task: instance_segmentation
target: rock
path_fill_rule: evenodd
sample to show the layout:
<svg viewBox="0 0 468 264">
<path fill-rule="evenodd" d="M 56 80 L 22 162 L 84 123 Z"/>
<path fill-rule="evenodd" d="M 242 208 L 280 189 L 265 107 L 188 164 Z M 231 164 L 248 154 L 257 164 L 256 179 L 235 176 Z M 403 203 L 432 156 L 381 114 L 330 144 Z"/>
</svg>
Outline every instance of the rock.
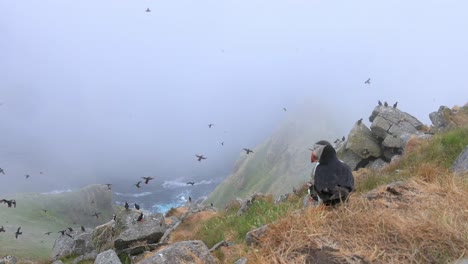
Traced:
<svg viewBox="0 0 468 264">
<path fill-rule="evenodd" d="M 229 242 L 228 244 L 227 242 L 223 240 L 217 243 L 210 249 L 208 250 L 211 252 L 216 250 L 220 247 L 225 246 L 229 246 Z"/>
<path fill-rule="evenodd" d="M 120 233 L 113 243 L 117 251 L 125 249 L 129 247 L 136 242 L 143 242 L 149 244 L 157 243 L 161 239 L 167 228 L 162 214 L 158 213 L 144 216 L 144 220 L 141 222 L 136 221 L 141 212 L 134 210 L 126 210 L 117 216 L 117 220 L 116 229 L 120 231 Z"/>
<path fill-rule="evenodd" d="M 72 264 L 76 264 L 81 263 L 87 260 L 95 260 L 97 256 L 97 252 L 94 250 L 91 252 L 89 252 L 76 258 L 72 261 Z"/>
<path fill-rule="evenodd" d="M 257 228 L 248 232 L 245 237 L 245 241 L 248 246 L 255 245 L 259 243 L 259 239 L 267 229 L 267 225 L 264 225 L 264 226 Z"/>
<path fill-rule="evenodd" d="M 174 264 L 191 263 L 195 263 L 214 264 L 218 262 L 210 253 L 208 249 L 205 244 L 201 241 L 184 241 L 182 242 L 175 243 L 161 250 L 157 251 L 149 257 L 142 260 L 138 264 L 158 264 L 169 263 Z"/>
<path fill-rule="evenodd" d="M 237 216 L 240 216 L 247 211 L 251 204 L 257 199 L 265 197 L 265 195 L 261 193 L 254 193 L 247 199 L 243 201 L 240 208 L 237 213 Z"/>
<path fill-rule="evenodd" d="M 287 201 L 290 195 L 290 193 L 286 193 L 288 194 L 283 194 L 278 196 L 274 201 L 275 204 L 277 204 Z"/>
<path fill-rule="evenodd" d="M 359 124 L 356 123 L 350 132 L 348 136 L 348 140 L 346 145 L 346 149 L 350 150 L 363 159 L 368 159 L 366 158 L 372 157 L 376 158 L 380 157 L 382 153 L 379 142 L 375 137 L 369 128 L 363 123 Z"/>
<path fill-rule="evenodd" d="M 422 129 L 423 125 L 420 121 L 411 115 L 407 113 L 401 111 L 397 108 L 377 106 L 369 119 L 372 123 L 370 128 L 372 132 L 380 138 L 380 139 L 385 140 L 389 135 L 399 137 L 404 133 L 416 134 L 418 130 Z M 386 140 L 391 142 L 391 139 Z"/>
<path fill-rule="evenodd" d="M 358 164 L 362 164 L 361 163 L 363 159 L 352 151 L 350 150 L 348 150 L 344 147 L 340 147 L 342 148 L 337 149 L 337 156 L 338 158 L 349 166 L 351 170 L 357 170 L 358 168 Z"/>
<path fill-rule="evenodd" d="M 60 260 L 57 260 L 52 263 L 53 264 L 62 264 L 64 263 Z"/>
<path fill-rule="evenodd" d="M 429 117 L 434 127 L 433 128 L 434 131 L 437 132 L 443 131 L 452 127 L 454 123 L 451 121 L 451 117 L 453 113 L 451 109 L 445 106 L 440 106 L 437 112 L 433 112 L 429 114 Z"/>
<path fill-rule="evenodd" d="M 243 257 L 234 262 L 234 264 L 246 264 L 247 262 L 247 258 Z"/>
<path fill-rule="evenodd" d="M 468 264 L 468 258 L 463 258 L 465 259 L 460 259 L 453 263 L 456 264 Z"/>
<path fill-rule="evenodd" d="M 167 243 L 160 243 L 154 244 L 138 245 L 134 247 L 131 247 L 121 251 L 122 252 L 126 253 L 128 255 L 133 256 L 141 254 L 145 252 L 146 251 L 153 251 L 159 248 L 167 245 Z"/>
<path fill-rule="evenodd" d="M 73 252 L 74 243 L 74 239 L 69 237 L 69 236 L 64 235 L 60 235 L 56 240 L 53 247 L 50 257 L 50 259 L 54 261 L 58 259 L 72 254 Z"/>
<path fill-rule="evenodd" d="M 114 251 L 110 249 L 101 253 L 98 255 L 97 256 L 94 262 L 94 264 L 121 264 L 121 262 L 117 255 Z"/>
<path fill-rule="evenodd" d="M 380 170 L 387 165 L 388 165 L 388 163 L 384 161 L 385 160 L 378 158 L 380 159 L 377 159 L 369 163 L 369 165 L 367 167 L 370 169 L 376 170 Z"/>
<path fill-rule="evenodd" d="M 92 244 L 92 234 L 90 233 L 80 233 L 82 234 L 77 234 L 74 238 L 74 245 L 72 251 L 73 254 L 79 255 L 83 255 L 91 252 L 95 249 L 94 248 Z"/>
<path fill-rule="evenodd" d="M 466 146 L 454 162 L 450 169 L 451 172 L 456 174 L 460 174 L 464 173 L 468 171 L 468 146 Z"/>
<path fill-rule="evenodd" d="M 17 259 L 16 257 L 11 255 L 6 255 L 8 256 L 5 256 L 1 258 L 0 259 L 0 264 L 15 264 L 17 263 Z"/>
<path fill-rule="evenodd" d="M 115 226 L 116 222 L 112 219 L 111 221 L 102 225 L 96 227 L 92 233 L 91 237 L 92 239 L 92 243 L 93 247 L 98 251 L 96 252 L 102 252 L 112 248 L 113 247 L 113 243 L 115 232 Z"/>
</svg>

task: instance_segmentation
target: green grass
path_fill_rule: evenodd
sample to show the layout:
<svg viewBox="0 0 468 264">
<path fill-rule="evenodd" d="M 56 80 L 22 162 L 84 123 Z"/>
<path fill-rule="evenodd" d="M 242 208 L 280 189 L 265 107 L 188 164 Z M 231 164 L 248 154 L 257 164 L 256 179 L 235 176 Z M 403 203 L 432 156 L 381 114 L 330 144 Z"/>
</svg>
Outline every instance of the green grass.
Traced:
<svg viewBox="0 0 468 264">
<path fill-rule="evenodd" d="M 234 240 L 239 243 L 243 241 L 247 232 L 251 230 L 275 221 L 293 211 L 302 207 L 301 199 L 297 196 L 296 198 L 284 203 L 275 204 L 265 199 L 260 199 L 253 202 L 246 213 L 240 216 L 236 215 L 238 207 L 231 207 L 229 208 L 219 216 L 212 218 L 205 223 L 196 236 L 202 240 L 208 247 L 211 247 L 219 241 L 229 239 L 225 236 L 231 234 Z"/>
</svg>

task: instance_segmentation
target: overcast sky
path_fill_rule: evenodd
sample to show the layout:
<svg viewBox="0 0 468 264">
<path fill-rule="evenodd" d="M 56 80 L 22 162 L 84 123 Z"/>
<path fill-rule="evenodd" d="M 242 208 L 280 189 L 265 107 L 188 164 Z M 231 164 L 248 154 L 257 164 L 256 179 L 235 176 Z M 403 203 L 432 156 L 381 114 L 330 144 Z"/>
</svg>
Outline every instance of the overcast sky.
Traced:
<svg viewBox="0 0 468 264">
<path fill-rule="evenodd" d="M 229 170 L 243 147 L 253 147 L 264 140 L 285 115 L 293 115 L 300 104 L 327 105 L 310 114 L 310 120 L 337 115 L 342 117 L 342 135 L 359 118 L 367 119 L 378 99 L 392 103 L 398 101 L 401 109 L 429 124 L 428 114 L 442 105 L 452 106 L 466 104 L 468 96 L 468 33 L 468 1 L 346 1 L 206 0 L 194 1 L 182 0 L 160 1 L 151 0 L 51 1 L 0 0 L 0 157 L 0 166 L 8 174 L 9 185 L 2 183 L 0 191 L 17 191 L 74 186 L 97 182 L 149 175 L 164 178 L 217 177 Z M 33 185 L 12 179 L 23 179 L 25 174 L 37 175 L 41 170 L 45 175 Z M 204 154 L 209 158 L 201 164 L 195 160 L 194 154 Z M 364 85 L 366 78 L 371 78 L 371 85 Z"/>
</svg>

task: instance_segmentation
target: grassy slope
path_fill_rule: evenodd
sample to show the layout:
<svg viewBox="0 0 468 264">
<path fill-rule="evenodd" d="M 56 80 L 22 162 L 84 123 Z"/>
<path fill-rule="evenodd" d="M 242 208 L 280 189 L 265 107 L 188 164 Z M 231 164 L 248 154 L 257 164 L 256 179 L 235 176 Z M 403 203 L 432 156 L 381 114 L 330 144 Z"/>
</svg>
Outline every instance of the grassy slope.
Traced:
<svg viewBox="0 0 468 264">
<path fill-rule="evenodd" d="M 308 149 L 315 142 L 323 138 L 328 138 L 330 131 L 335 131 L 333 121 L 329 119 L 310 121 L 310 114 L 313 111 L 309 109 L 304 109 L 296 115 L 291 116 L 282 123 L 268 140 L 254 148 L 255 153 L 248 155 L 242 153 L 240 158 L 236 164 L 233 173 L 229 176 L 219 185 L 215 189 L 204 203 L 208 204 L 212 202 L 218 207 L 222 208 L 231 200 L 237 197 L 244 198 L 255 192 L 269 193 L 278 195 L 291 192 L 293 187 L 309 180 L 310 174 L 312 167 L 310 160 L 310 152 Z"/>
<path fill-rule="evenodd" d="M 93 227 L 106 221 L 111 218 L 112 213 L 111 194 L 105 186 L 97 185 L 93 185 L 74 192 L 58 194 L 42 194 L 30 193 L 13 195 L 5 198 L 17 200 L 17 208 L 8 208 L 2 204 L 0 207 L 0 225 L 5 226 L 6 233 L 0 233 L 0 255 L 12 254 L 16 256 L 34 259 L 47 259 L 51 251 L 59 230 L 63 230 L 67 227 L 74 227 L 79 228 L 80 224 L 86 227 Z M 14 232 L 21 225 L 23 234 L 16 240 L 14 236 Z M 102 216 L 99 220 L 91 216 L 95 211 L 102 212 Z M 49 236 L 43 234 L 49 231 L 54 232 Z M 47 213 L 43 212 L 42 209 L 48 209 Z M 95 203 L 91 203 L 94 199 Z"/>
<path fill-rule="evenodd" d="M 222 239 L 242 243 L 245 233 L 253 228 L 270 223 L 270 227 L 263 238 L 262 246 L 253 251 L 242 245 L 232 250 L 222 248 L 214 253 L 224 263 L 231 263 L 242 255 L 247 256 L 251 263 L 304 263 L 308 253 L 323 247 L 331 247 L 336 249 L 330 256 L 351 260 L 356 255 L 363 257 L 372 263 L 448 263 L 462 257 L 467 257 L 468 239 L 468 175 L 461 177 L 451 174 L 448 169 L 459 154 L 468 143 L 468 117 L 468 106 L 460 111 L 465 117 L 458 116 L 457 120 L 465 120 L 461 127 L 433 137 L 430 141 L 411 140 L 402 159 L 382 171 L 361 170 L 355 174 L 357 190 L 348 203 L 333 210 L 325 210 L 321 207 L 299 211 L 306 188 L 300 189 L 300 195 L 291 197 L 286 203 L 274 204 L 268 198 L 254 203 L 246 214 L 239 217 L 235 216 L 237 209 L 235 205 L 216 215 L 204 220 L 189 224 L 191 230 L 195 230 L 192 239 L 202 239 L 209 247 Z M 400 180 L 405 181 L 408 188 L 407 196 L 397 199 L 385 191 L 385 184 Z M 372 190 L 385 198 L 370 201 L 360 196 Z"/>
</svg>

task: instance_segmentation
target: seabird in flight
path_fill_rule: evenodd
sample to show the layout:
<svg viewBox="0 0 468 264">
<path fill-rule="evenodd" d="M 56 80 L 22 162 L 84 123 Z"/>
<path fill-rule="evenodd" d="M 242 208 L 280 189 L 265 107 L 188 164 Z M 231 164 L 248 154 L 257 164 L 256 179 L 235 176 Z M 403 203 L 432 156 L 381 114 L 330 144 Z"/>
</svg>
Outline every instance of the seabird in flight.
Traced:
<svg viewBox="0 0 468 264">
<path fill-rule="evenodd" d="M 21 236 L 22 232 L 20 232 L 21 227 L 19 227 L 15 233 L 15 238 L 17 239 L 20 234 Z"/>
<path fill-rule="evenodd" d="M 150 180 L 153 180 L 155 178 L 151 177 L 141 177 L 145 180 L 145 184 L 148 184 Z"/>
<path fill-rule="evenodd" d="M 196 183 L 194 182 L 189 182 L 185 183 L 188 185 L 192 185 L 192 186 Z"/>
<path fill-rule="evenodd" d="M 5 173 L 3 169 L 1 167 L 0 169 L 0 173 L 4 174 L 5 176 Z"/>
<path fill-rule="evenodd" d="M 202 155 L 195 155 L 197 158 L 199 162 L 204 159 L 208 159 Z"/>
<path fill-rule="evenodd" d="M 101 213 L 96 212 L 92 215 L 90 216 L 96 216 L 94 217 L 99 218 L 99 216 Z"/>
<path fill-rule="evenodd" d="M 1 201 L 0 199 L 0 203 L 2 202 L 8 205 L 9 208 L 13 207 L 11 206 L 13 205 L 15 209 L 16 207 L 16 201 L 12 199 L 13 200 L 9 200 L 3 199 Z"/>
<path fill-rule="evenodd" d="M 246 151 L 246 154 L 253 153 L 253 151 L 247 148 L 243 148 L 244 151 Z"/>
<path fill-rule="evenodd" d="M 210 128 L 215 125 L 211 123 L 207 126 Z"/>
<path fill-rule="evenodd" d="M 50 231 L 43 234 L 49 235 L 53 232 L 51 232 Z"/>
<path fill-rule="evenodd" d="M 371 78 L 368 78 L 365 82 L 365 84 L 370 84 Z"/>
<path fill-rule="evenodd" d="M 5 230 L 3 226 L 0 227 L 0 232 L 5 232 Z"/>
<path fill-rule="evenodd" d="M 137 184 L 133 184 L 138 188 L 140 188 L 140 185 L 142 181 L 138 181 Z"/>
</svg>

